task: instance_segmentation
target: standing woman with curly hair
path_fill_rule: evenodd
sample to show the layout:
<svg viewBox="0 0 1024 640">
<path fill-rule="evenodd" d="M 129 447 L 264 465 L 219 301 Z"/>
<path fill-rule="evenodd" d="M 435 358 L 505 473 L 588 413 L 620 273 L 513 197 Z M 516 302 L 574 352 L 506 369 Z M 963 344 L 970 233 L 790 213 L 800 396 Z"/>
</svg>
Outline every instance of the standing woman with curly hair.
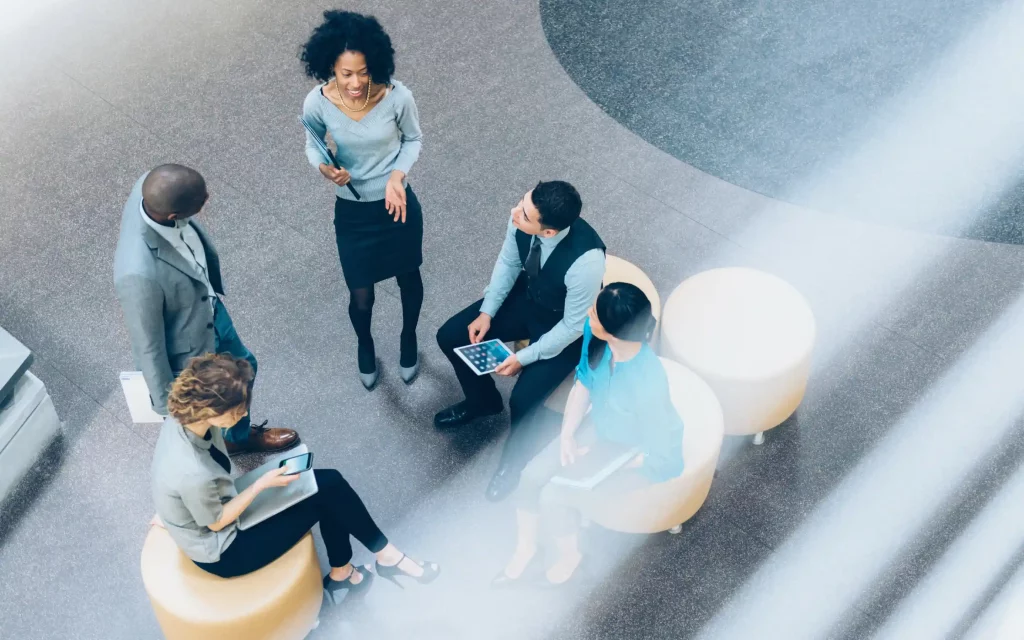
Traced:
<svg viewBox="0 0 1024 640">
<path fill-rule="evenodd" d="M 419 373 L 416 328 L 424 294 L 421 276 L 423 223 L 420 205 L 406 179 L 421 150 L 421 134 L 416 106 L 411 91 L 392 77 L 395 68 L 392 41 L 376 19 L 348 11 L 325 11 L 323 23 L 315 29 L 300 54 L 307 74 L 321 83 L 308 94 L 303 105 L 303 120 L 323 141 L 328 131 L 336 143 L 339 169 L 330 163 L 309 131 L 306 136 L 306 156 L 325 178 L 337 186 L 334 219 L 337 247 L 346 283 L 350 291 L 349 315 L 358 339 L 358 363 L 361 383 L 369 390 L 376 385 L 379 375 L 371 326 L 375 283 L 395 277 L 400 288 L 403 320 L 400 342 L 401 377 L 408 385 Z"/>
</svg>

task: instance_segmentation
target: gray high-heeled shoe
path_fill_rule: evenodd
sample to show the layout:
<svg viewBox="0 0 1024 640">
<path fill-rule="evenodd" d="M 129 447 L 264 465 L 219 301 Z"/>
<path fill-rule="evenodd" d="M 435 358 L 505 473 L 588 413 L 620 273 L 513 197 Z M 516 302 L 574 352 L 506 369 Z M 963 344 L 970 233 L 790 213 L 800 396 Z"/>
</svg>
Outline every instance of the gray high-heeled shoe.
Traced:
<svg viewBox="0 0 1024 640">
<path fill-rule="evenodd" d="M 404 383 L 408 385 L 412 383 L 418 375 L 420 368 L 420 364 L 418 360 L 412 367 L 400 367 L 400 376 Z"/>
<path fill-rule="evenodd" d="M 359 377 L 362 384 L 366 390 L 370 391 L 374 389 L 379 379 L 379 374 L 380 370 L 379 366 L 376 366 L 374 371 L 368 374 L 360 372 Z"/>
</svg>

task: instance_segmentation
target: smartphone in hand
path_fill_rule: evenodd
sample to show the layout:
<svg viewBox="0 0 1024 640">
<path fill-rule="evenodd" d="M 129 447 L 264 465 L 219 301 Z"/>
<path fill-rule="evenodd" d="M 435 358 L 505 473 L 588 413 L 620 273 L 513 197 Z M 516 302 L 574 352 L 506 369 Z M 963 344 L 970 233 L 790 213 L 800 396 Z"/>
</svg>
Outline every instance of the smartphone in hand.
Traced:
<svg viewBox="0 0 1024 640">
<path fill-rule="evenodd" d="M 283 475 L 293 475 L 307 471 L 312 468 L 312 461 L 313 455 L 311 451 L 300 455 L 285 459 L 280 462 L 279 467 L 284 467 L 286 470 Z"/>
</svg>

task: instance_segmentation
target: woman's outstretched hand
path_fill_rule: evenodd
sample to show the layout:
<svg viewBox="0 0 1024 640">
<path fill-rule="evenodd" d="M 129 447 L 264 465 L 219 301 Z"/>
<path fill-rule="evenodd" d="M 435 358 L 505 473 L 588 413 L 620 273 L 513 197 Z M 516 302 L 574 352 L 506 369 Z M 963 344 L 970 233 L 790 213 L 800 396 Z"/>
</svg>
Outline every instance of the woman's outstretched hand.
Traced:
<svg viewBox="0 0 1024 640">
<path fill-rule="evenodd" d="M 394 216 L 395 222 L 401 221 L 404 224 L 406 220 L 406 193 L 403 178 L 393 174 L 386 185 L 385 200 L 385 205 L 388 212 Z"/>
</svg>

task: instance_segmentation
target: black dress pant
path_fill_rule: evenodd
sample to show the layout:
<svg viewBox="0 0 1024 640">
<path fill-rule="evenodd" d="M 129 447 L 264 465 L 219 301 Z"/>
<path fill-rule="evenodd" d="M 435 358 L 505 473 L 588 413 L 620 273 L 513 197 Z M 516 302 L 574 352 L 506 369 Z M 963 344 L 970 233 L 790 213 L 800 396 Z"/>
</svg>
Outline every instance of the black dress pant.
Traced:
<svg viewBox="0 0 1024 640">
<path fill-rule="evenodd" d="M 318 487 L 317 493 L 274 516 L 246 530 L 238 530 L 235 538 L 215 563 L 194 563 L 201 569 L 224 578 L 241 576 L 268 565 L 291 549 L 319 521 L 331 568 L 349 564 L 353 553 L 350 541 L 352 535 L 373 553 L 379 552 L 388 544 L 388 540 L 378 528 L 359 497 L 336 469 L 318 469 L 313 471 Z"/>
<path fill-rule="evenodd" d="M 574 370 L 580 359 L 582 338 L 571 344 L 553 358 L 537 361 L 523 368 L 509 398 L 510 432 L 503 449 L 502 463 L 521 469 L 557 435 L 560 425 L 560 415 L 542 406 L 546 399 Z M 490 375 L 478 376 L 454 352 L 455 348 L 469 344 L 468 325 L 479 316 L 482 299 L 470 305 L 449 319 L 437 332 L 437 342 L 442 351 L 451 362 L 467 401 L 480 408 L 490 408 L 502 405 L 502 399 Z M 536 342 L 550 327 L 537 323 L 536 319 L 544 314 L 526 295 L 525 285 L 517 284 L 496 313 L 483 340 L 498 339 L 506 342 L 527 339 Z"/>
</svg>

